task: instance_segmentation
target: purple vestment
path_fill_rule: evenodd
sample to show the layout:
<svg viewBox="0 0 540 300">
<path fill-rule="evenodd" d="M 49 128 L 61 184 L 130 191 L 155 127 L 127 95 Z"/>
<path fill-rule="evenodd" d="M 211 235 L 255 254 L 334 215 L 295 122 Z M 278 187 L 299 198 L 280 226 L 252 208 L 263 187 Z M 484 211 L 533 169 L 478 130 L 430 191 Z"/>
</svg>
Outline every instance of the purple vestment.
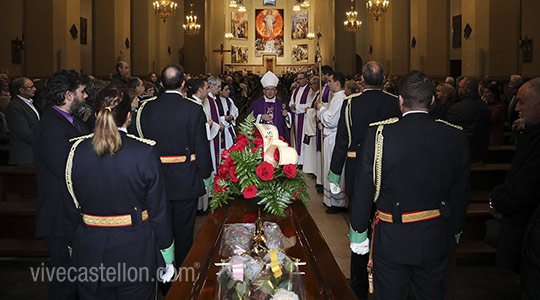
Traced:
<svg viewBox="0 0 540 300">
<path fill-rule="evenodd" d="M 250 112 L 253 112 L 254 117 L 257 119 L 258 115 L 267 114 L 273 115 L 273 119 L 272 122 L 268 122 L 261 119 L 261 123 L 275 125 L 278 129 L 280 137 L 281 136 L 290 143 L 290 134 L 286 127 L 282 113 L 282 109 L 286 109 L 283 104 L 282 101 L 276 98 L 275 103 L 266 102 L 264 97 L 255 100 L 250 107 Z"/>
</svg>

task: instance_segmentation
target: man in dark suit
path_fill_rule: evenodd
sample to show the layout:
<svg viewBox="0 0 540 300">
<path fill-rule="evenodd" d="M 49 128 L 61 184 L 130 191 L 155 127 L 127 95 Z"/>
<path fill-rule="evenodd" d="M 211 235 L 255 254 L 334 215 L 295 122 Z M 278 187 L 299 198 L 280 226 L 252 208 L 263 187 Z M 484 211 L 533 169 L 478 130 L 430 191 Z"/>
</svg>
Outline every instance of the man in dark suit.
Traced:
<svg viewBox="0 0 540 300">
<path fill-rule="evenodd" d="M 55 267 L 70 267 L 70 255 L 68 248 L 74 233 L 73 231 L 80 221 L 80 216 L 69 195 L 65 183 L 65 167 L 68 154 L 71 146 L 69 139 L 88 133 L 84 122 L 72 116 L 83 106 L 87 96 L 85 89 L 88 78 L 72 70 L 61 70 L 49 78 L 47 85 L 49 91 L 48 100 L 51 106 L 45 111 L 35 133 L 34 148 L 34 161 L 36 168 L 38 184 L 38 193 L 36 203 L 36 236 L 45 238 L 50 258 L 50 266 Z M 49 299 L 76 299 L 77 293 L 75 282 L 59 282 L 54 279 L 49 286 Z"/>
<path fill-rule="evenodd" d="M 414 71 L 404 76 L 399 85 L 399 101 L 403 117 L 372 123 L 366 135 L 355 183 L 351 216 L 351 227 L 349 235 L 352 250 L 360 255 L 371 251 L 368 267 L 372 271 L 377 299 L 407 299 L 409 281 L 417 299 L 443 299 L 449 252 L 457 246 L 467 206 L 470 175 L 469 153 L 466 137 L 455 125 L 436 122 L 428 114 L 428 108 L 435 98 L 431 79 L 423 73 Z M 371 211 L 374 205 L 376 209 L 371 246 L 367 237 Z"/>
<path fill-rule="evenodd" d="M 118 61 L 115 67 L 116 71 L 113 75 L 112 77 L 111 84 L 118 85 L 127 86 L 128 84 L 128 77 L 130 69 L 128 64 L 124 61 Z"/>
<path fill-rule="evenodd" d="M 183 98 L 181 92 L 185 83 L 183 69 L 177 65 L 169 65 L 162 71 L 161 78 L 165 92 L 155 100 L 143 101 L 139 109 L 136 121 L 136 126 L 140 137 L 154 140 L 162 163 L 166 193 L 171 205 L 175 243 L 175 255 L 177 265 L 181 265 L 192 245 L 194 226 L 198 197 L 206 193 L 204 180 L 210 177 L 212 170 L 212 161 L 205 128 L 206 118 L 201 104 Z"/>
<path fill-rule="evenodd" d="M 459 82 L 458 97 L 454 103 L 449 108 L 446 114 L 445 119 L 449 122 L 463 127 L 463 131 L 468 138 L 471 158 L 472 162 L 482 162 L 486 157 L 488 151 L 489 141 L 491 114 L 488 105 L 479 98 L 478 91 L 478 79 L 471 77 L 465 77 Z"/>
<path fill-rule="evenodd" d="M 34 105 L 32 97 L 35 96 L 36 88 L 31 80 L 24 77 L 16 78 L 12 83 L 12 88 L 15 95 L 9 103 L 6 109 L 6 119 L 10 134 L 10 138 L 9 143 L 10 147 L 8 164 L 13 165 L 30 166 L 33 164 L 32 143 L 35 130 L 40 118 L 40 114 Z"/>
<path fill-rule="evenodd" d="M 347 160 L 347 166 L 345 172 L 345 191 L 348 197 L 352 200 L 357 165 L 356 158 L 361 146 L 364 142 L 365 133 L 370 123 L 394 117 L 401 116 L 397 96 L 381 91 L 381 87 L 385 79 L 383 67 L 379 63 L 372 61 L 365 64 L 362 71 L 362 80 L 365 86 L 364 92 L 348 96 L 343 103 L 337 132 L 336 143 L 333 151 L 330 169 L 329 181 L 336 184 L 340 183 L 343 166 Z M 362 299 L 367 297 L 367 275 L 364 269 L 368 259 L 368 255 L 361 256 L 351 253 L 351 284 L 358 297 Z"/>
<path fill-rule="evenodd" d="M 525 131 L 519 136 L 517 146 L 510 170 L 504 183 L 494 188 L 491 193 L 491 202 L 495 210 L 502 214 L 501 229 L 497 246 L 496 265 L 516 271 L 521 267 L 523 292 L 526 299 L 540 299 L 540 288 L 538 284 L 540 277 L 540 170 L 540 78 L 535 78 L 525 83 L 519 90 L 516 96 L 517 101 L 515 109 L 525 124 Z"/>
</svg>

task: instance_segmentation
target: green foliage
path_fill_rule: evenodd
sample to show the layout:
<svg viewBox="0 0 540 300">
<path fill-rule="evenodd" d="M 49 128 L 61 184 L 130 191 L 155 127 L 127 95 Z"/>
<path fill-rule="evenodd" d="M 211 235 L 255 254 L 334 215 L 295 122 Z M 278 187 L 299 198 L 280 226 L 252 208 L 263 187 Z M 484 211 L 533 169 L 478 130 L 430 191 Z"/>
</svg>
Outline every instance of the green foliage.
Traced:
<svg viewBox="0 0 540 300">
<path fill-rule="evenodd" d="M 239 135 L 243 135 L 246 136 L 249 140 L 253 140 L 254 138 L 254 134 L 253 134 L 256 129 L 255 124 L 256 119 L 253 115 L 253 112 L 251 112 L 240 125 L 239 124 L 238 131 Z"/>
</svg>

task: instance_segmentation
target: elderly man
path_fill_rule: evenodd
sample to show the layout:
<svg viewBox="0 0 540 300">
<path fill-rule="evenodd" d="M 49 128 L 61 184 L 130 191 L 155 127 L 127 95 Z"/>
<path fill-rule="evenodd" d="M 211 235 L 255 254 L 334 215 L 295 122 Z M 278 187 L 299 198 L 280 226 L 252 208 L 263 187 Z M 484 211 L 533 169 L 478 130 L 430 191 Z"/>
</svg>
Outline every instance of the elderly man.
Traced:
<svg viewBox="0 0 540 300">
<path fill-rule="evenodd" d="M 115 65 L 116 72 L 113 74 L 111 83 L 115 84 L 126 85 L 128 84 L 128 76 L 130 69 L 128 64 L 124 61 L 120 61 Z"/>
<path fill-rule="evenodd" d="M 18 165 L 29 166 L 33 164 L 33 160 L 32 145 L 34 133 L 39 120 L 40 120 L 40 114 L 32 102 L 36 92 L 36 88 L 31 80 L 24 77 L 16 78 L 12 83 L 12 88 L 15 95 L 6 107 L 6 119 L 8 127 L 10 131 L 10 146 L 9 159 L 8 163 L 12 165 Z"/>
<path fill-rule="evenodd" d="M 34 160 L 36 168 L 38 184 L 38 193 L 36 201 L 36 236 L 45 238 L 49 254 L 51 267 L 62 267 L 66 268 L 70 266 L 70 254 L 68 247 L 81 218 L 65 186 L 65 167 L 69 151 L 71 147 L 69 139 L 89 133 L 83 121 L 73 116 L 84 104 L 87 97 L 85 90 L 88 78 L 72 70 L 62 70 L 55 73 L 47 82 L 48 92 L 48 102 L 52 104 L 44 113 L 41 120 L 36 129 L 34 144 Z M 49 285 L 49 299 L 77 299 L 77 292 L 75 282 L 59 281 L 56 277 Z"/>
<path fill-rule="evenodd" d="M 261 78 L 261 83 L 263 87 L 263 97 L 256 100 L 251 104 L 250 109 L 256 119 L 256 123 L 270 124 L 276 126 L 280 135 L 286 139 L 289 137 L 288 130 L 291 126 L 291 117 L 287 110 L 285 105 L 281 100 L 276 97 L 277 93 L 277 87 L 279 83 L 279 80 L 275 74 L 269 71 Z"/>
<path fill-rule="evenodd" d="M 519 138 L 514 158 L 506 179 L 504 183 L 494 188 L 491 193 L 491 200 L 492 206 L 498 213 L 502 214 L 501 227 L 497 249 L 496 263 L 500 266 L 516 270 L 521 267 L 523 292 L 526 299 L 540 299 L 540 293 L 540 247 L 540 123 L 540 78 L 535 78 L 525 83 L 519 90 L 516 96 L 517 100 L 515 109 L 525 124 L 525 129 Z"/>
</svg>

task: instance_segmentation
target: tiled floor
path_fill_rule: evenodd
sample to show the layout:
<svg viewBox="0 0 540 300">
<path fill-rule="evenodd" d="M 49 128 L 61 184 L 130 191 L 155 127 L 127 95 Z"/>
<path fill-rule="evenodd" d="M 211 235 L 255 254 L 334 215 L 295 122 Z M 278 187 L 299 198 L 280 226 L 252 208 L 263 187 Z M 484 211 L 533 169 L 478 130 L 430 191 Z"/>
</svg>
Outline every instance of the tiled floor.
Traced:
<svg viewBox="0 0 540 300">
<path fill-rule="evenodd" d="M 472 264 L 464 265 L 458 264 L 456 280 L 456 300 L 496 300 L 500 299 L 509 300 L 520 300 L 519 276 L 491 265 L 481 264 Z M 338 264 L 347 278 L 350 273 L 350 250 L 347 236 L 348 230 L 348 214 L 329 215 L 325 213 L 325 208 L 322 203 L 322 195 L 316 193 L 313 180 L 309 178 L 309 193 L 311 198 L 308 209 L 329 246 Z M 44 259 L 33 259 L 24 261 L 4 259 L 0 261 L 0 300 L 47 299 L 47 284 L 42 282 L 33 282 L 30 271 L 30 267 L 40 267 Z M 195 235 L 199 231 L 206 217 L 198 216 L 196 220 L 196 226 Z M 375 298 L 370 296 L 370 300 Z"/>
</svg>

